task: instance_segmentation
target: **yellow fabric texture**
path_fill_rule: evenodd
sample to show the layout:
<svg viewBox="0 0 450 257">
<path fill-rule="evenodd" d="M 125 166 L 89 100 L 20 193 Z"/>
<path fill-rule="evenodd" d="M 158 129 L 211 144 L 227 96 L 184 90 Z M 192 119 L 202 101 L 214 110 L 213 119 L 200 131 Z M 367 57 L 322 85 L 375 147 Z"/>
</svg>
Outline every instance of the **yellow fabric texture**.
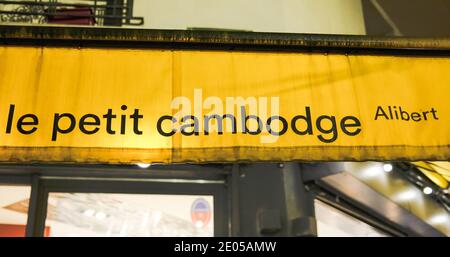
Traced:
<svg viewBox="0 0 450 257">
<path fill-rule="evenodd" d="M 441 173 L 445 171 L 440 169 L 439 167 L 430 162 L 418 161 L 420 162 L 413 162 L 414 165 L 428 178 L 434 183 L 440 187 L 444 189 L 448 187 L 448 180 L 444 177 L 445 176 Z M 439 173 L 438 170 L 440 170 L 441 171 Z"/>
<path fill-rule="evenodd" d="M 448 93 L 450 84 L 450 57 L 350 55 L 311 53 L 288 53 L 184 50 L 68 48 L 2 46 L 0 52 L 0 162 L 135 163 L 141 162 L 162 163 L 258 161 L 268 161 L 419 160 L 446 161 L 450 159 L 450 98 Z M 225 103 L 227 97 L 278 97 L 280 114 L 290 123 L 294 115 L 305 115 L 305 106 L 310 106 L 314 135 L 298 135 L 290 129 L 273 143 L 261 143 L 261 136 L 237 133 L 184 136 L 179 133 L 169 137 L 161 136 L 156 129 L 159 117 L 176 113 L 170 103 L 176 96 L 184 96 L 193 101 L 195 89 L 201 89 L 203 98 L 216 97 Z M 136 135 L 128 123 L 125 134 L 107 134 L 103 118 L 97 133 L 90 135 L 82 134 L 77 126 L 71 133 L 59 134 L 57 140 L 51 141 L 55 113 L 71 113 L 78 119 L 86 114 L 104 115 L 107 109 L 113 109 L 119 120 L 121 114 L 131 115 L 136 107 L 144 117 L 140 123 L 143 135 Z M 347 136 L 340 131 L 335 142 L 325 143 L 316 138 L 321 134 L 314 125 L 319 115 L 334 115 L 338 123 L 345 116 L 352 115 L 361 121 L 361 132 L 355 136 Z M 428 113 L 428 119 L 419 121 L 375 118 L 379 105 L 386 109 L 390 106 L 400 107 L 405 111 L 422 113 L 434 107 L 438 120 Z M 16 128 L 18 117 L 28 113 L 34 114 L 40 119 L 36 132 L 26 135 L 19 133 Z M 15 105 L 11 133 L 5 133 L 9 107 Z M 121 111 L 121 105 L 127 105 L 128 111 Z M 68 124 L 61 122 L 61 128 L 67 128 Z M 203 115 L 211 110 L 203 109 Z M 118 130 L 116 119 L 114 126 Z"/>
</svg>

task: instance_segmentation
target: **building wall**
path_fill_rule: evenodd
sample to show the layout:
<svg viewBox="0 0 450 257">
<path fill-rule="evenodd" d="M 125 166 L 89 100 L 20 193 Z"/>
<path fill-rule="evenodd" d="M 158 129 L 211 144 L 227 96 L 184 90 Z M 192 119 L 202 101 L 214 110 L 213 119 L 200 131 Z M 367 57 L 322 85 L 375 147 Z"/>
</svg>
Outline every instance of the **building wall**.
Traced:
<svg viewBox="0 0 450 257">
<path fill-rule="evenodd" d="M 365 27 L 361 0 L 244 0 L 163 0 L 135 0 L 134 16 L 144 16 L 145 22 L 144 28 L 159 29 L 177 29 L 200 28 L 228 29 L 264 32 L 322 33 L 335 34 L 365 34 Z"/>
</svg>

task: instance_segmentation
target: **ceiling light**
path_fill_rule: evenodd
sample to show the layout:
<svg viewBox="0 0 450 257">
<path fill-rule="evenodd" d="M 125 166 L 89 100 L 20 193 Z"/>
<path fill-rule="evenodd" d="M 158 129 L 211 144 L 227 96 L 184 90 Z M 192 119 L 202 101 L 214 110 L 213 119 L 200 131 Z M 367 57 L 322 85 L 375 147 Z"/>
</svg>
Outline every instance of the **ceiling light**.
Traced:
<svg viewBox="0 0 450 257">
<path fill-rule="evenodd" d="M 429 223 L 434 224 L 441 224 L 449 222 L 449 215 L 446 213 L 440 213 L 433 216 L 429 219 Z"/>
<path fill-rule="evenodd" d="M 106 214 L 102 212 L 98 212 L 95 216 L 97 219 L 101 220 L 105 219 L 107 215 Z"/>
<path fill-rule="evenodd" d="M 144 169 L 149 167 L 152 165 L 149 163 L 137 163 L 136 165 L 139 167 Z"/>
<path fill-rule="evenodd" d="M 364 179 L 371 179 L 378 178 L 385 175 L 385 173 L 383 170 L 381 165 L 373 164 L 375 165 L 369 165 L 363 169 L 362 169 L 361 173 L 361 177 Z"/>
<path fill-rule="evenodd" d="M 162 217 L 162 213 L 159 211 L 155 211 L 153 215 L 153 222 L 155 223 L 153 223 L 155 227 L 157 226 L 160 221 Z"/>
<path fill-rule="evenodd" d="M 387 163 L 383 165 L 383 168 L 385 172 L 391 172 L 393 169 L 393 165 L 389 163 Z"/>
<path fill-rule="evenodd" d="M 432 188 L 427 186 L 427 187 L 424 188 L 423 191 L 424 194 L 428 195 L 432 193 L 433 193 L 433 192 Z"/>
<path fill-rule="evenodd" d="M 418 192 L 416 188 L 413 188 L 411 187 L 399 193 L 395 196 L 395 200 L 400 201 L 410 201 L 417 198 L 418 194 Z"/>
<path fill-rule="evenodd" d="M 91 209 L 88 209 L 86 210 L 82 213 L 86 216 L 93 216 L 95 212 L 95 211 Z"/>
</svg>

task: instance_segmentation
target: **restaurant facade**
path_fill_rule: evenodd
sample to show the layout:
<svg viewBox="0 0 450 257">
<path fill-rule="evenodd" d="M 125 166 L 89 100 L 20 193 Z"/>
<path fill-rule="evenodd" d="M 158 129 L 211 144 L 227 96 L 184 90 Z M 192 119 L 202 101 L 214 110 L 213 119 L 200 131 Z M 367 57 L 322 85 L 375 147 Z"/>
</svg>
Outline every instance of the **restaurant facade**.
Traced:
<svg viewBox="0 0 450 257">
<path fill-rule="evenodd" d="M 328 7 L 343 17 L 338 25 L 330 26 L 323 17 L 316 20 L 327 34 L 300 34 L 295 32 L 293 16 L 270 28 L 264 23 L 254 32 L 239 28 L 232 19 L 192 19 L 193 28 L 179 29 L 181 23 L 171 24 L 169 29 L 154 28 L 157 15 L 148 17 L 140 13 L 148 7 L 136 0 L 134 16 L 116 17 L 114 13 L 90 16 L 85 14 L 49 13 L 45 25 L 29 25 L 6 23 L 0 25 L 0 188 L 2 200 L 0 214 L 0 236 L 35 236 L 450 236 L 448 185 L 450 169 L 448 85 L 450 81 L 450 38 L 375 37 L 364 35 L 364 29 L 355 21 L 362 17 L 351 11 L 356 5 Z M 59 21 L 61 17 L 92 19 L 116 26 L 119 19 L 122 27 L 75 26 Z M 213 29 L 222 24 L 236 29 Z M 143 22 L 142 28 L 135 28 L 135 21 Z"/>
</svg>

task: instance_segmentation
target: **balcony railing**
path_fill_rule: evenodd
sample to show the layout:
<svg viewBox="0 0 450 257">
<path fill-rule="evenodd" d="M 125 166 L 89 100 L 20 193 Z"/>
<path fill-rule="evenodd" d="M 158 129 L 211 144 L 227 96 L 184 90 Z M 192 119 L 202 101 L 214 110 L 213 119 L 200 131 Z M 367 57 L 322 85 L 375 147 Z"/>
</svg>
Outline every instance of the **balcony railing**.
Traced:
<svg viewBox="0 0 450 257">
<path fill-rule="evenodd" d="M 68 0 L 36 0 L 32 1 L 6 0 L 0 0 L 0 22 L 5 23 L 20 23 L 43 24 L 89 25 L 92 26 L 140 26 L 144 24 L 144 17 L 133 17 L 133 10 L 134 0 L 76 0 L 72 1 Z"/>
</svg>

